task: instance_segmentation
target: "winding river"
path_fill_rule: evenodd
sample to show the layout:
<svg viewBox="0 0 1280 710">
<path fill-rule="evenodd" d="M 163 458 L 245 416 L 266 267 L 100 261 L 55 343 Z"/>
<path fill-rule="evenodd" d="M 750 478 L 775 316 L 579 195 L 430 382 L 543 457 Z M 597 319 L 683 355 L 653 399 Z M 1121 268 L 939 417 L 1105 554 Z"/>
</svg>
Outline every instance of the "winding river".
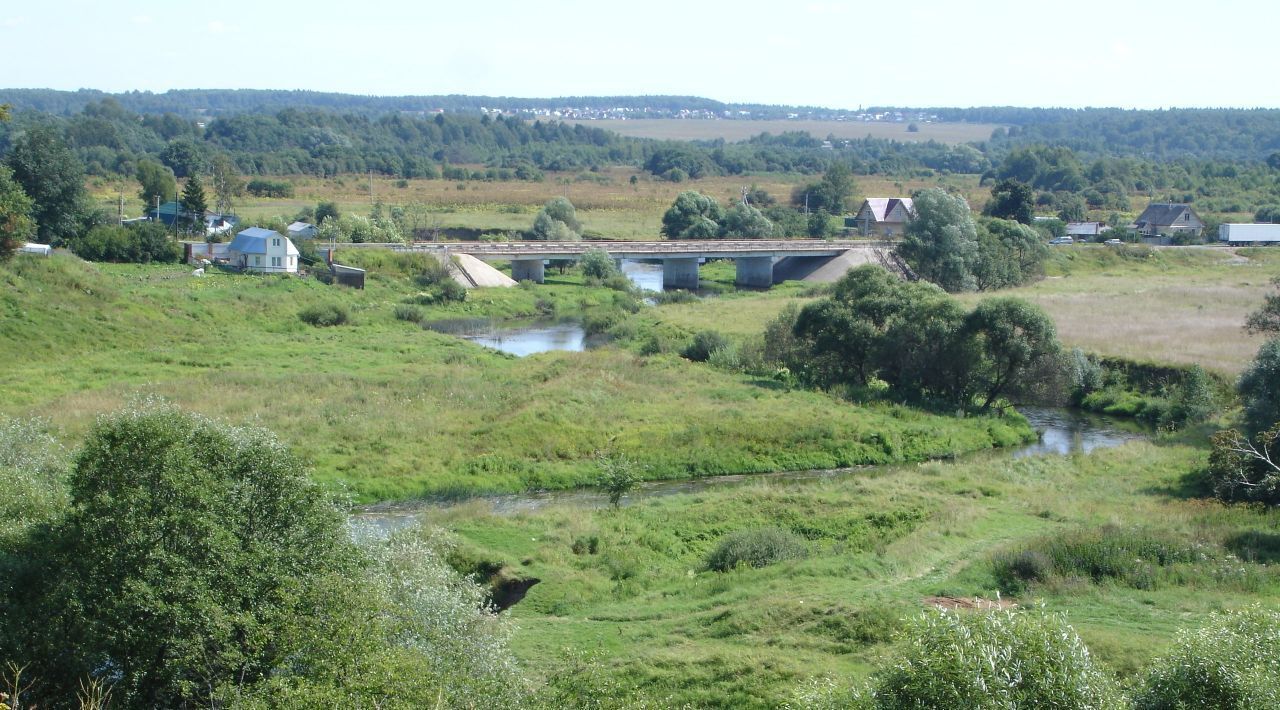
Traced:
<svg viewBox="0 0 1280 710">
<path fill-rule="evenodd" d="M 1105 417 L 1066 409 L 1029 407 L 1021 410 L 1039 434 L 1037 442 L 979 455 L 1018 458 L 1040 455 L 1088 454 L 1096 450 L 1148 438 L 1140 428 Z M 882 466 L 721 476 L 692 479 L 643 482 L 623 499 L 623 506 L 652 498 L 690 493 L 762 480 L 781 482 L 797 482 L 836 478 L 888 468 L 897 463 Z M 508 514 L 533 511 L 552 505 L 568 505 L 594 509 L 606 507 L 609 501 L 603 490 L 589 489 L 542 491 L 484 497 L 496 514 Z M 363 508 L 352 514 L 352 523 L 371 527 L 384 533 L 428 519 L 430 514 L 467 501 L 416 501 L 408 503 L 380 504 Z"/>
</svg>

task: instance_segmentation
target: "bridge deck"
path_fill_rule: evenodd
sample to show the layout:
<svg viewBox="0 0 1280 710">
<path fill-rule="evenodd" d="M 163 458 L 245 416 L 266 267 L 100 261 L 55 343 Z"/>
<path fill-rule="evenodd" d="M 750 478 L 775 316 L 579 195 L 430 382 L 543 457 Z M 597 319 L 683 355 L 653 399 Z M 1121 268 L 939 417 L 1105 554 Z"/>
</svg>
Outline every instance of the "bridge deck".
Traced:
<svg viewBox="0 0 1280 710">
<path fill-rule="evenodd" d="M 638 259 L 685 258 L 723 258 L 803 256 L 835 256 L 850 249 L 884 247 L 884 242 L 867 240 L 681 240 L 677 241 L 586 241 L 564 242 L 523 241 L 515 242 L 453 242 L 401 244 L 341 244 L 340 248 L 362 248 L 377 247 L 403 251 L 465 253 L 483 259 L 576 259 L 589 249 L 603 249 L 615 258 Z"/>
</svg>

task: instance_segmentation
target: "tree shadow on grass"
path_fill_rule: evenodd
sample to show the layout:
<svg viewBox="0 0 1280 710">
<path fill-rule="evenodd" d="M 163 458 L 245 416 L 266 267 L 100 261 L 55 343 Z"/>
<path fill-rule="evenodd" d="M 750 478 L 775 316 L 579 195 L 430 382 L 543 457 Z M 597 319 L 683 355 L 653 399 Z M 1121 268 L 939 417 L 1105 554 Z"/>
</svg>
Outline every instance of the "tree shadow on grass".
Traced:
<svg viewBox="0 0 1280 710">
<path fill-rule="evenodd" d="M 767 378 L 753 378 L 748 382 L 752 385 L 761 388 L 774 391 L 790 391 L 797 388 L 793 385 L 789 385 L 779 381 Z"/>
<path fill-rule="evenodd" d="M 1185 473 L 1173 480 L 1159 485 L 1151 486 L 1140 489 L 1141 494 L 1156 495 L 1185 500 L 1205 498 L 1213 498 L 1214 496 L 1207 469 L 1196 469 Z"/>
<path fill-rule="evenodd" d="M 1224 546 L 1242 560 L 1267 564 L 1274 564 L 1280 561 L 1280 534 L 1252 530 L 1235 534 L 1225 539 Z"/>
</svg>

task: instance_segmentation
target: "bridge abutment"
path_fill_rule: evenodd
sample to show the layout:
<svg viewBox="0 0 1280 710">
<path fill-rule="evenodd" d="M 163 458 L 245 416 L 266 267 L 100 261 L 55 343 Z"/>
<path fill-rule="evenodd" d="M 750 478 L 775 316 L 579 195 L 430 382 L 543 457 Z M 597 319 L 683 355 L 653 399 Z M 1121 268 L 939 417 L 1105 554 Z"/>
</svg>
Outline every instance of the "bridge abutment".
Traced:
<svg viewBox="0 0 1280 710">
<path fill-rule="evenodd" d="M 666 258 L 662 259 L 663 267 L 663 289 L 679 289 L 696 290 L 698 286 L 698 275 L 699 259 L 695 257 L 681 257 L 677 258 Z"/>
<path fill-rule="evenodd" d="M 772 286 L 773 280 L 773 256 L 759 256 L 757 257 L 740 257 L 736 259 L 736 274 L 735 283 L 738 285 L 757 288 L 768 288 Z"/>
<path fill-rule="evenodd" d="M 540 284 L 544 282 L 545 274 L 544 260 L 540 258 L 538 259 L 513 259 L 511 262 L 512 274 L 512 278 L 517 281 L 530 281 Z"/>
</svg>

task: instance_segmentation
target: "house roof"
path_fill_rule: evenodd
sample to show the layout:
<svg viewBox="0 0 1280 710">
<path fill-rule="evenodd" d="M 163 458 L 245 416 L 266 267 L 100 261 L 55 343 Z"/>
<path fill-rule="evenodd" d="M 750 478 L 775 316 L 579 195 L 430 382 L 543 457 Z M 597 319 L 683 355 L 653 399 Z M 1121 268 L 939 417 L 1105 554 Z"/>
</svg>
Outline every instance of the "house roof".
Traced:
<svg viewBox="0 0 1280 710">
<path fill-rule="evenodd" d="M 1101 222 L 1068 222 L 1065 227 L 1065 233 L 1070 236 L 1083 235 L 1097 235 L 1109 230 L 1110 228 Z"/>
<path fill-rule="evenodd" d="M 1148 206 L 1135 221 L 1134 224 L 1139 226 L 1150 225 L 1166 226 L 1173 225 L 1182 215 L 1184 211 L 1190 210 L 1190 206 L 1186 204 L 1174 203 L 1153 203 Z M 1194 217 L 1194 211 L 1190 211 Z"/>
<path fill-rule="evenodd" d="M 299 221 L 297 221 L 288 225 L 287 231 L 292 232 L 300 231 L 311 228 L 315 228 L 313 224 Z"/>
<path fill-rule="evenodd" d="M 902 205 L 908 213 L 914 213 L 913 198 L 867 198 L 864 207 L 870 210 L 875 221 L 880 222 L 885 221 L 887 215 L 891 214 L 898 205 Z"/>
<path fill-rule="evenodd" d="M 256 227 L 252 227 L 239 232 L 228 246 L 227 250 L 247 254 L 265 254 L 267 250 L 267 240 L 271 238 L 280 238 L 285 240 L 286 255 L 295 255 L 299 253 L 297 249 L 289 239 L 272 230 Z"/>
</svg>

